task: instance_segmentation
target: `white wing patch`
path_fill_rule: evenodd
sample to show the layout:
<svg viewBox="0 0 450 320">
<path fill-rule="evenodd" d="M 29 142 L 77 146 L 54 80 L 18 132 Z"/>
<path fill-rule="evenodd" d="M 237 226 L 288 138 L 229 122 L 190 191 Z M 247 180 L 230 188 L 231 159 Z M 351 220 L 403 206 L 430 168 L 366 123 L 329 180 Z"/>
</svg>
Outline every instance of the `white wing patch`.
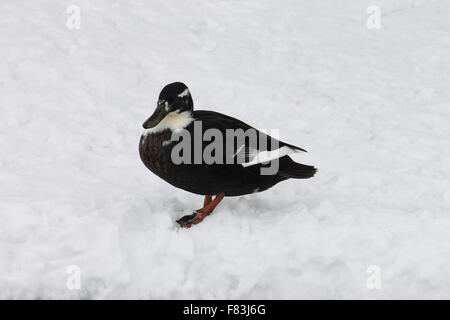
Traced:
<svg viewBox="0 0 450 320">
<path fill-rule="evenodd" d="M 245 151 L 245 145 L 242 145 L 235 154 L 237 158 L 238 163 L 245 167 L 246 167 L 266 162 L 274 160 L 282 157 L 286 155 L 301 151 L 288 147 L 289 146 L 284 146 L 278 149 L 270 151 L 262 151 L 250 148 Z M 244 161 L 249 160 L 246 162 Z"/>
</svg>

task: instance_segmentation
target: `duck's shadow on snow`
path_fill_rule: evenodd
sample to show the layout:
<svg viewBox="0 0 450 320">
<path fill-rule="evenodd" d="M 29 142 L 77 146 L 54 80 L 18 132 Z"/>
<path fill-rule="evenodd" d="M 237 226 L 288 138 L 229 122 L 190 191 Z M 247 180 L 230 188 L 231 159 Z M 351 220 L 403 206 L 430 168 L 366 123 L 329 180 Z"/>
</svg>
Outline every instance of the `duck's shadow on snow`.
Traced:
<svg viewBox="0 0 450 320">
<path fill-rule="evenodd" d="M 201 208 L 203 201 L 203 196 L 188 195 L 180 199 L 174 196 L 163 196 L 159 197 L 142 199 L 134 199 L 133 203 L 128 203 L 124 209 L 124 214 L 122 215 L 121 228 L 127 230 L 127 232 L 151 232 L 151 230 L 159 229 L 182 230 L 176 221 L 185 215 L 191 214 L 197 209 Z M 278 218 L 293 211 L 298 211 L 307 210 L 306 206 L 294 198 L 285 197 L 281 194 L 275 194 L 263 193 L 237 197 L 228 197 L 224 198 L 211 215 L 205 221 L 213 221 L 213 217 L 218 216 L 222 219 L 226 220 L 237 219 L 257 219 L 275 214 Z"/>
</svg>

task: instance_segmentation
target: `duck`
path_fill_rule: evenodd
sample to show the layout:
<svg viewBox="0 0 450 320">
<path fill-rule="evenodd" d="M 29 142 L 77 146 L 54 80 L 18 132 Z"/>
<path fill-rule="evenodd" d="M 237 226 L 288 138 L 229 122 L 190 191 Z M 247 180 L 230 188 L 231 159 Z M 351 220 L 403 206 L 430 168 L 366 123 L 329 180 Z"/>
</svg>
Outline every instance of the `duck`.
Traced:
<svg viewBox="0 0 450 320">
<path fill-rule="evenodd" d="M 290 179 L 307 179 L 313 177 L 317 171 L 316 167 L 295 162 L 288 154 L 307 151 L 299 147 L 280 141 L 240 120 L 218 112 L 203 110 L 194 110 L 194 104 L 189 88 L 183 82 L 174 82 L 165 86 L 160 93 L 155 111 L 142 125 L 144 129 L 139 142 L 139 154 L 144 165 L 157 176 L 175 187 L 204 197 L 203 207 L 177 220 L 181 228 L 188 228 L 201 222 L 209 215 L 225 197 L 236 197 L 266 191 L 280 182 Z"/>
</svg>

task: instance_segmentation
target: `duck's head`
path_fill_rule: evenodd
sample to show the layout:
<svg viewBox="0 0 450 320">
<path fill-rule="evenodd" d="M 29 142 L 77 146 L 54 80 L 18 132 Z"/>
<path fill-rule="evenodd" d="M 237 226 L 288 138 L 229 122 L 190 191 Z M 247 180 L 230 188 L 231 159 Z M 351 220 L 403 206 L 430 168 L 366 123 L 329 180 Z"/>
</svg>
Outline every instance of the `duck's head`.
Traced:
<svg viewBox="0 0 450 320">
<path fill-rule="evenodd" d="M 146 129 L 154 128 L 164 119 L 168 116 L 173 117 L 181 113 L 187 112 L 190 114 L 193 110 L 193 101 L 190 93 L 188 87 L 184 84 L 180 82 L 175 82 L 165 86 L 162 90 L 159 96 L 156 109 L 150 118 L 149 118 L 143 123 L 143 127 Z"/>
</svg>

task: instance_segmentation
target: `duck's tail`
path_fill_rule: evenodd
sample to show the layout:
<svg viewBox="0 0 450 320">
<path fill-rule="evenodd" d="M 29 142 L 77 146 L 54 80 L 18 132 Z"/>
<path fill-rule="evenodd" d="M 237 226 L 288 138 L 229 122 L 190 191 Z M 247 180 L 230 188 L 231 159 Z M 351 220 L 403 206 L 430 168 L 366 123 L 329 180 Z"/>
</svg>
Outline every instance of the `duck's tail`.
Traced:
<svg viewBox="0 0 450 320">
<path fill-rule="evenodd" d="M 292 160 L 290 157 L 286 156 L 287 157 L 283 157 L 283 161 L 280 162 L 280 168 L 278 174 L 283 177 L 288 178 L 305 179 L 313 177 L 317 171 L 315 167 L 298 163 Z"/>
</svg>

